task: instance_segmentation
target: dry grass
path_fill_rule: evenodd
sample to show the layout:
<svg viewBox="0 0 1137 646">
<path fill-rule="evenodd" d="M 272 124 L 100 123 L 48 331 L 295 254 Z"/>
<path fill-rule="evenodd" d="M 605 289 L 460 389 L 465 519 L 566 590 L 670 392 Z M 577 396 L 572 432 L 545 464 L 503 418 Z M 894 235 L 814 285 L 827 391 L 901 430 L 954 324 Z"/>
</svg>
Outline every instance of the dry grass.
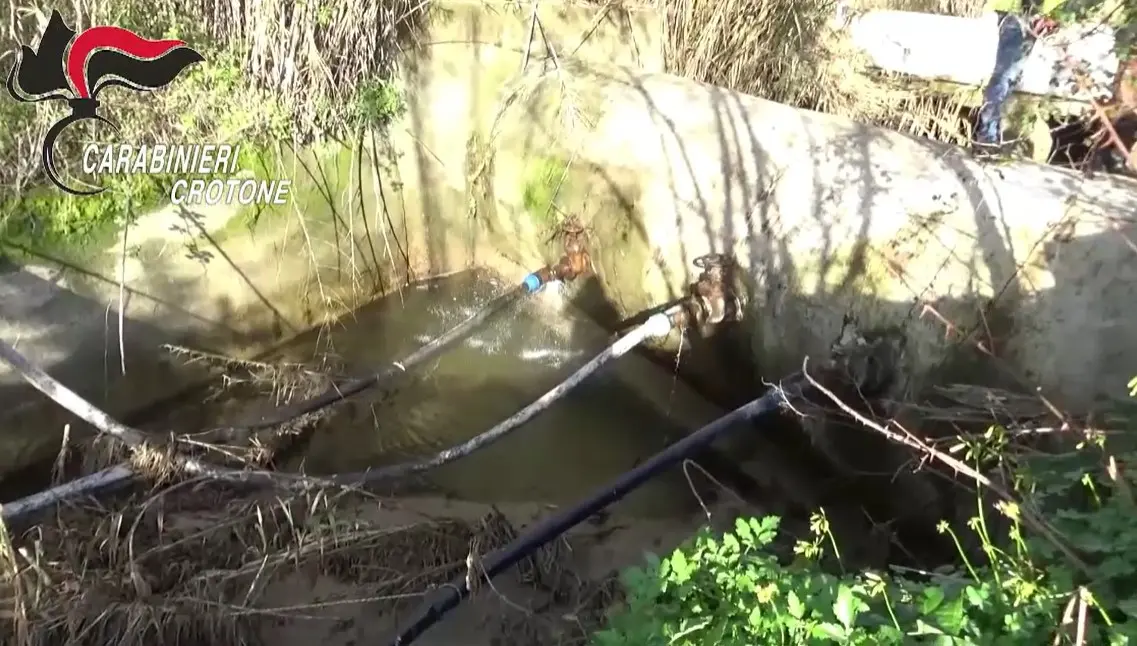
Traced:
<svg viewBox="0 0 1137 646">
<path fill-rule="evenodd" d="M 342 365 L 325 354 L 319 366 L 284 361 L 272 362 L 236 358 L 168 344 L 165 349 L 188 365 L 204 365 L 218 376 L 219 384 L 206 396 L 205 405 L 215 401 L 240 402 L 243 409 L 249 401 L 262 401 L 274 411 L 287 410 L 288 406 L 313 398 L 328 391 L 342 375 Z M 180 437 L 180 450 L 207 455 L 212 460 L 219 460 L 233 466 L 265 467 L 271 464 L 275 458 L 302 444 L 323 424 L 332 419 L 337 408 L 332 406 L 298 416 L 279 426 L 256 430 L 239 427 L 230 427 L 207 430 L 194 429 L 192 434 Z M 176 420 L 168 420 L 167 427 L 176 428 Z"/>
<path fill-rule="evenodd" d="M 285 99 L 290 107 L 290 131 L 301 141 L 328 131 L 340 129 L 349 118 L 352 102 L 367 83 L 391 78 L 395 71 L 401 47 L 414 40 L 428 4 L 414 0 L 383 0 L 379 2 L 359 2 L 355 0 L 334 0 L 316 3 L 302 3 L 280 0 L 252 3 L 238 3 L 198 0 L 189 4 L 191 16 L 199 16 L 213 42 L 222 43 L 246 55 L 242 67 L 254 85 Z M 172 3 L 178 12 L 185 12 L 186 3 Z"/>
<path fill-rule="evenodd" d="M 171 451 L 176 450 L 235 468 L 266 468 L 280 457 L 303 446 L 312 433 L 332 419 L 337 409 L 333 406 L 299 416 L 277 427 L 253 430 L 240 427 L 226 427 L 204 430 L 195 425 L 197 419 L 187 422 L 180 419 L 187 407 L 173 405 L 168 413 L 154 418 L 153 425 L 170 431 L 176 441 L 138 449 L 129 449 L 114 437 L 103 435 L 77 440 L 66 434 L 56 464 L 55 485 L 70 478 L 89 475 L 128 462 L 135 471 L 156 485 L 171 482 L 177 472 Z M 166 346 L 166 350 L 189 365 L 203 365 L 216 374 L 219 383 L 202 393 L 203 401 L 191 407 L 204 410 L 213 405 L 243 409 L 251 402 L 260 401 L 270 408 L 285 407 L 326 392 L 340 375 L 338 367 L 326 360 L 319 368 L 300 363 L 259 361 L 235 358 L 178 346 Z"/>
<path fill-rule="evenodd" d="M 33 646 L 160 643 L 228 646 L 265 644 L 265 633 L 287 618 L 335 621 L 321 612 L 330 604 L 338 608 L 367 605 L 367 615 L 381 618 L 418 602 L 423 594 L 468 570 L 479 573 L 480 555 L 517 539 L 518 533 L 505 516 L 493 508 L 479 519 L 433 518 L 421 513 L 401 513 L 373 494 L 339 488 L 291 494 L 175 473 L 170 447 L 126 452 L 104 441 L 85 447 L 86 470 L 93 471 L 127 459 L 150 487 L 65 505 L 34 526 L 18 528 L 0 527 L 0 643 Z M 505 598 L 506 605 L 518 611 L 498 628 L 504 635 L 548 644 L 547 635 L 566 633 L 562 615 L 572 615 L 571 627 L 586 634 L 599 623 L 612 596 L 609 583 L 582 582 L 570 569 L 571 548 L 561 540 L 519 565 L 520 585 L 532 587 L 548 598 L 543 608 L 527 608 Z M 228 388 L 303 399 L 327 387 L 328 376 L 299 364 L 244 361 L 178 347 L 175 354 L 187 360 L 221 368 Z M 253 462 L 250 457 L 195 442 L 192 449 L 212 448 L 234 461 Z M 312 591 L 310 576 L 335 580 L 333 590 Z"/>
<path fill-rule="evenodd" d="M 178 83 L 162 92 L 163 109 L 146 111 L 146 123 L 127 124 L 128 135 L 141 141 L 186 138 L 234 140 L 262 135 L 303 141 L 344 130 L 362 88 L 393 76 L 402 50 L 420 35 L 430 3 L 413 0 L 385 0 L 376 4 L 344 0 L 315 3 L 300 3 L 272 0 L 254 4 L 196 0 L 190 2 L 122 0 L 112 3 L 79 0 L 66 15 L 73 23 L 112 22 L 153 32 L 156 25 L 170 26 L 194 42 L 209 42 L 218 45 L 207 64 L 193 69 L 195 82 Z M 961 142 L 963 94 L 872 73 L 833 26 L 839 0 L 656 0 L 649 3 L 664 13 L 666 62 L 670 72 L 788 104 L 813 109 L 944 141 Z M 35 119 L 11 130 L 0 144 L 0 154 L 22 161 L 0 170 L 0 184 L 20 186 L 39 171 L 33 145 L 47 120 L 56 118 L 60 105 L 38 107 Z M 983 0 L 856 0 L 848 4 L 854 11 L 880 7 L 960 15 L 976 14 Z M 31 41 L 44 24 L 50 5 L 20 4 L 0 45 Z M 139 98 L 123 94 L 121 112 L 128 115 Z M 221 101 L 200 101 L 202 91 L 212 91 Z M 165 123 L 151 123 L 157 114 L 172 115 Z M 241 53 L 227 59 L 222 50 Z"/>
<path fill-rule="evenodd" d="M 334 382 L 333 377 L 339 374 L 341 366 L 328 355 L 321 356 L 322 364 L 318 369 L 307 364 L 291 362 L 271 362 L 237 358 L 185 347 L 167 344 L 163 346 L 165 350 L 188 365 L 202 365 L 216 371 L 221 382 L 210 398 L 220 396 L 230 389 L 242 387 L 250 388 L 269 397 L 275 406 L 282 406 L 311 397 L 329 388 Z"/>
<path fill-rule="evenodd" d="M 812 109 L 947 142 L 961 143 L 965 136 L 962 99 L 970 90 L 953 93 L 923 84 L 870 72 L 864 57 L 852 49 L 840 31 L 834 29 L 833 22 L 837 12 L 837 0 L 660 0 L 665 16 L 667 66 L 673 73 L 795 106 Z M 971 16 L 982 9 L 983 0 L 863 0 L 848 4 L 853 11 L 882 8 Z"/>
<path fill-rule="evenodd" d="M 341 582 L 359 597 L 340 600 L 339 604 L 367 603 L 380 613 L 396 611 L 437 585 L 462 574 L 473 541 L 484 550 L 499 548 L 505 535 L 487 531 L 488 521 L 427 520 L 391 527 L 368 521 L 359 511 L 359 499 L 321 493 L 286 501 L 252 497 L 216 484 L 184 482 L 161 492 L 131 497 L 105 505 L 90 503 L 61 510 L 53 522 L 41 524 L 17 536 L 4 532 L 0 538 L 3 641 L 27 646 L 116 644 L 138 646 L 160 643 L 230 646 L 261 643 L 261 628 L 284 615 L 266 600 L 266 594 L 298 573 L 319 574 Z M 294 609 L 288 614 L 303 615 L 305 609 Z M 369 499 L 366 506 L 384 504 Z"/>
</svg>

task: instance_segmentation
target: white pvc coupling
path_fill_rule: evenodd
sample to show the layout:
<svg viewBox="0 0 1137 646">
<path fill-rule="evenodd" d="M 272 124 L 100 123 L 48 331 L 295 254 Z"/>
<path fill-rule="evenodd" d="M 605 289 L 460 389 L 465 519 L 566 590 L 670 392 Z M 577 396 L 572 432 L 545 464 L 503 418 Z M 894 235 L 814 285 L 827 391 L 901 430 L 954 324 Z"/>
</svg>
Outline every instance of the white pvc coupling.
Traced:
<svg viewBox="0 0 1137 646">
<path fill-rule="evenodd" d="M 660 313 L 652 316 L 646 321 L 627 334 L 615 341 L 611 347 L 612 356 L 621 356 L 630 351 L 648 338 L 661 338 L 668 335 L 672 327 L 670 319 L 666 313 Z"/>
<path fill-rule="evenodd" d="M 662 338 L 667 336 L 672 330 L 672 322 L 668 314 L 662 312 L 652 315 L 643 325 L 645 335 L 650 338 Z"/>
</svg>

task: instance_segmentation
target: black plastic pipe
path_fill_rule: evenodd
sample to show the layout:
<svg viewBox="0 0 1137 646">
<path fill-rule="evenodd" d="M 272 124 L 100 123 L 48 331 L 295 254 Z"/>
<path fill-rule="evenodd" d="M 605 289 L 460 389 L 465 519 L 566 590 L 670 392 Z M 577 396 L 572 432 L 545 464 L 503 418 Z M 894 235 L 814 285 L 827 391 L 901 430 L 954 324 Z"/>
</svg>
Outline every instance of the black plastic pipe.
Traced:
<svg viewBox="0 0 1137 646">
<path fill-rule="evenodd" d="M 625 473 L 578 505 L 545 519 L 505 547 L 485 557 L 481 562 L 486 578 L 492 578 L 511 567 L 614 502 L 618 501 L 666 469 L 677 465 L 739 424 L 775 412 L 788 396 L 779 386 L 767 391 L 763 396 L 740 407 L 668 447 L 640 465 Z M 445 614 L 458 606 L 470 593 L 465 574 L 449 585 L 439 587 L 420 612 L 420 616 L 392 642 L 393 646 L 407 646 L 442 618 Z"/>
<path fill-rule="evenodd" d="M 327 407 L 389 379 L 401 376 L 415 366 L 436 355 L 448 346 L 466 336 L 476 327 L 495 314 L 503 310 L 523 295 L 536 293 L 547 284 L 536 271 L 525 277 L 520 285 L 494 298 L 465 320 L 429 342 L 401 361 L 392 364 L 384 370 L 331 388 L 323 394 L 282 410 L 271 418 L 244 425 L 229 426 L 214 430 L 232 434 L 270 428 L 284 424 L 303 415 Z M 130 465 L 122 464 L 53 488 L 11 502 L 3 506 L 2 520 L 9 522 L 57 503 L 63 499 L 81 495 L 90 496 L 127 486 L 137 477 Z"/>
<path fill-rule="evenodd" d="M 673 328 L 669 313 L 659 313 L 611 344 L 587 363 L 542 396 L 505 420 L 486 431 L 464 442 L 443 450 L 428 458 L 347 474 L 342 474 L 331 477 L 334 482 L 350 485 L 361 485 L 379 480 L 400 477 L 431 470 L 465 457 L 500 440 L 543 412 L 606 365 L 632 351 L 647 339 L 665 337 Z"/>
<path fill-rule="evenodd" d="M 324 393 L 286 408 L 269 418 L 241 425 L 229 426 L 226 430 L 244 430 L 253 431 L 280 426 L 306 414 L 320 410 L 377 385 L 382 382 L 402 376 L 416 366 L 433 357 L 450 345 L 466 336 L 483 322 L 506 308 L 521 296 L 538 292 L 544 285 L 534 273 L 526 277 L 522 284 L 496 297 L 468 318 L 424 345 L 402 360 L 391 364 L 382 370 L 363 377 L 333 386 Z"/>
</svg>

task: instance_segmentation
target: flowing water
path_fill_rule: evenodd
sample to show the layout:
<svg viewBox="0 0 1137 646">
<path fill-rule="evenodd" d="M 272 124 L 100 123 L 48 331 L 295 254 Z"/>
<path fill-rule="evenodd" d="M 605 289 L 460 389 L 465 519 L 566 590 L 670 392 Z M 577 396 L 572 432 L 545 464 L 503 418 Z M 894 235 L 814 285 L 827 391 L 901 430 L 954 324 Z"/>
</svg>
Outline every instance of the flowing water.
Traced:
<svg viewBox="0 0 1137 646">
<path fill-rule="evenodd" d="M 314 474 L 352 471 L 426 457 L 482 433 L 550 390 L 610 342 L 611 336 L 571 307 L 551 322 L 549 310 L 523 299 L 432 360 L 417 367 L 396 389 L 374 388 L 338 405 L 333 416 L 319 426 L 299 459 L 289 466 Z M 666 371 L 649 363 L 657 378 L 635 389 L 616 376 L 615 362 L 646 362 L 642 357 L 628 356 L 613 362 L 534 419 L 492 445 L 426 474 L 428 483 L 458 498 L 476 502 L 518 502 L 573 503 L 695 428 L 665 410 L 673 383 Z M 482 272 L 469 272 L 415 285 L 359 309 L 332 326 L 311 331 L 280 350 L 274 358 L 316 364 L 326 361 L 338 365 L 348 375 L 366 374 L 398 360 L 475 312 L 480 305 L 512 286 Z M 639 516 L 687 515 L 698 505 L 680 469 L 652 481 L 621 504 L 621 511 Z M 227 404 L 226 421 L 199 409 L 195 423 L 206 425 L 249 420 L 249 411 L 237 412 Z"/>
</svg>

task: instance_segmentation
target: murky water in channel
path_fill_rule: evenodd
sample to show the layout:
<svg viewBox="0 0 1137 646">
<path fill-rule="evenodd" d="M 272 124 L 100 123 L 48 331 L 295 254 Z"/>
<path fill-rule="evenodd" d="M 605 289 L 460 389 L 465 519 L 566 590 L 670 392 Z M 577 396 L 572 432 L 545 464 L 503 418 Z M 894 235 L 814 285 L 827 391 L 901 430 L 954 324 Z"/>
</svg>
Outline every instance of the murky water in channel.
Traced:
<svg viewBox="0 0 1137 646">
<path fill-rule="evenodd" d="M 548 326 L 533 305 L 524 301 L 518 306 L 493 319 L 465 340 L 414 371 L 415 377 L 396 392 L 368 391 L 343 404 L 333 419 L 319 427 L 302 459 L 307 473 L 349 472 L 426 456 L 486 431 L 545 393 L 589 359 L 609 341 L 607 333 L 571 309 L 556 326 L 573 331 L 567 340 Z M 689 431 L 604 370 L 511 435 L 463 459 L 428 473 L 430 483 L 464 499 L 482 502 L 534 500 L 562 505 L 579 499 Z M 476 311 L 477 306 L 511 286 L 481 272 L 471 272 L 410 287 L 354 312 L 340 324 L 307 334 L 281 351 L 281 359 L 311 362 L 325 353 L 343 364 L 348 374 L 362 374 L 399 359 Z M 650 483 L 621 504 L 622 511 L 643 516 L 686 514 L 697 505 L 678 469 Z"/>
</svg>

